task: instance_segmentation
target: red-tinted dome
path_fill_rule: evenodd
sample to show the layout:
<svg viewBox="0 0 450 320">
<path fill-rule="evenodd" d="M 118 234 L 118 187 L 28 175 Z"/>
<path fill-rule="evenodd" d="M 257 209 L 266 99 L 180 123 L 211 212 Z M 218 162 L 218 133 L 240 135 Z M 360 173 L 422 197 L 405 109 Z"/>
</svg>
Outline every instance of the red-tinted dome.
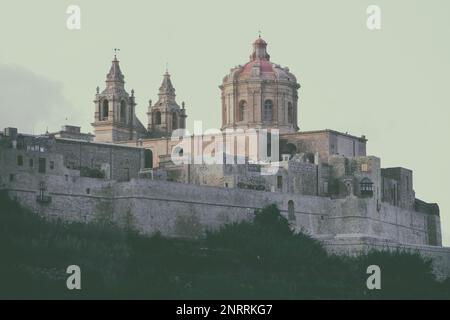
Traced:
<svg viewBox="0 0 450 320">
<path fill-rule="evenodd" d="M 263 73 L 270 73 L 274 71 L 271 62 L 266 60 L 253 60 L 244 65 L 243 69 L 241 73 L 242 74 L 250 73 L 254 66 L 259 64 L 260 72 Z"/>
</svg>

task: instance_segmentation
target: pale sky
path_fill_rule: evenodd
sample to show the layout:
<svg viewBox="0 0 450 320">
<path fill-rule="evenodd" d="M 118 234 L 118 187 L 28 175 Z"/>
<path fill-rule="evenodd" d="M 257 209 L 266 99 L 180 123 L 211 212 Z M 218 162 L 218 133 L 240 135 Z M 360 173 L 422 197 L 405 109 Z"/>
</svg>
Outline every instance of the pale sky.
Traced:
<svg viewBox="0 0 450 320">
<path fill-rule="evenodd" d="M 103 87 L 113 54 L 113 48 L 121 48 L 119 58 L 128 90 L 135 89 L 138 116 L 145 125 L 148 99 L 155 100 L 167 63 L 176 89 L 178 102 L 185 101 L 188 115 L 188 127 L 192 128 L 193 120 L 203 120 L 205 128 L 218 128 L 220 124 L 220 93 L 218 86 L 231 67 L 246 63 L 251 52 L 251 45 L 261 29 L 272 61 L 290 68 L 302 85 L 299 94 L 299 125 L 301 130 L 332 129 L 368 137 L 368 154 L 380 157 L 383 167 L 401 166 L 414 170 L 414 186 L 417 198 L 440 204 L 445 245 L 450 245 L 450 209 L 448 160 L 450 156 L 447 140 L 450 135 L 450 96 L 449 92 L 450 58 L 450 2 L 446 0 L 339 0 L 281 0 L 275 1 L 253 0 L 108 1 L 104 0 L 42 0 L 38 1 L 0 0 L 0 127 L 17 126 L 21 132 L 38 133 L 55 130 L 65 123 L 82 126 L 84 132 L 91 131 L 94 108 L 93 102 L 96 86 Z M 367 7 L 373 3 L 381 8 L 381 30 L 371 31 L 366 27 Z M 66 26 L 66 8 L 73 4 L 81 8 L 81 30 L 68 30 Z"/>
</svg>

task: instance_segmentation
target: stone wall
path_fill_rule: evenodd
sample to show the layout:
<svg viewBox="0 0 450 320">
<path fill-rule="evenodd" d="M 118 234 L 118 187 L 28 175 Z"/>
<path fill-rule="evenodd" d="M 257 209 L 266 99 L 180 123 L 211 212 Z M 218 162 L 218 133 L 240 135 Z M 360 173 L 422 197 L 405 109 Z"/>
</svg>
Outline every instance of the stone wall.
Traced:
<svg viewBox="0 0 450 320">
<path fill-rule="evenodd" d="M 94 221 L 111 220 L 123 225 L 134 228 L 145 234 L 151 234 L 157 232 L 170 237 L 184 237 L 188 238 L 201 236 L 207 230 L 216 230 L 222 226 L 233 222 L 252 219 L 255 210 L 274 203 L 281 209 L 281 213 L 288 218 L 296 230 L 305 232 L 342 251 L 362 251 L 368 248 L 379 248 L 379 244 L 363 243 L 361 239 L 370 238 L 387 244 L 391 247 L 414 247 L 436 257 L 440 263 L 446 266 L 450 265 L 448 249 L 441 248 L 439 217 L 400 208 L 368 198 L 349 197 L 341 199 L 277 192 L 266 192 L 242 189 L 233 189 L 145 179 L 133 179 L 129 182 L 118 182 L 111 180 L 89 178 L 71 175 L 71 171 L 61 165 L 61 174 L 40 174 L 26 170 L 19 170 L 6 166 L 0 166 L 0 189 L 8 190 L 9 196 L 18 200 L 22 205 L 45 217 L 58 217 L 70 221 Z M 289 215 L 288 204 L 291 200 L 293 204 L 293 216 Z M 0 162 L 14 155 L 8 152 L 9 156 L 1 153 Z M 38 201 L 41 192 L 47 201 Z M 435 247 L 428 246 L 429 243 L 436 243 Z M 14 179 L 10 180 L 10 174 L 14 174 Z"/>
<path fill-rule="evenodd" d="M 63 155 L 64 161 L 64 165 L 68 168 L 80 170 L 82 168 L 86 168 L 103 170 L 108 178 L 120 181 L 126 181 L 133 178 L 137 178 L 139 173 L 140 168 L 144 167 L 144 162 L 143 150 L 137 148 L 110 144 L 94 143 L 86 142 L 78 140 L 61 139 L 56 139 L 51 152 Z"/>
</svg>

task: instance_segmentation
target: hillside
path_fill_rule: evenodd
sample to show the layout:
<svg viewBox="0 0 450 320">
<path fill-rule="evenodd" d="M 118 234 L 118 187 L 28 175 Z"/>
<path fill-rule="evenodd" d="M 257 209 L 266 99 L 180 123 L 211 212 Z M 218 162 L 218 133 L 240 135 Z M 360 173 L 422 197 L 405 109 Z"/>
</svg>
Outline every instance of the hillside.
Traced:
<svg viewBox="0 0 450 320">
<path fill-rule="evenodd" d="M 287 222 L 275 206 L 270 206 L 256 214 L 254 222 L 231 225 L 197 240 L 182 240 L 166 239 L 157 235 L 150 237 L 139 235 L 132 230 L 121 229 L 107 222 L 93 224 L 67 223 L 45 220 L 21 207 L 0 192 L 0 299 L 25 298 L 54 299 L 102 298 L 149 299 L 340 299 L 407 298 L 450 298 L 450 280 L 439 284 L 432 275 L 430 261 L 424 261 L 420 256 L 404 253 L 372 253 L 356 258 L 329 256 L 320 244 L 306 235 L 292 233 Z M 382 291 L 369 291 L 366 286 L 366 267 L 372 264 L 380 265 L 382 272 Z M 80 265 L 82 276 L 82 291 L 70 291 L 66 289 L 66 268 L 70 265 Z"/>
</svg>

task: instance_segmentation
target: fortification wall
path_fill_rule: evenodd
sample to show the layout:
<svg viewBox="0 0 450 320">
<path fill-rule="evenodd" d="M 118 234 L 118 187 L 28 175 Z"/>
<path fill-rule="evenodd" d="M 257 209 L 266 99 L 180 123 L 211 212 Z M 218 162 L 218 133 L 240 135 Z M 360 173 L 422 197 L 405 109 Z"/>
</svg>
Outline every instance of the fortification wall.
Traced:
<svg viewBox="0 0 450 320">
<path fill-rule="evenodd" d="M 365 235 L 390 240 L 396 243 L 424 245 L 429 243 L 430 231 L 436 232 L 439 228 L 438 221 L 431 219 L 426 214 L 410 211 L 368 199 L 352 197 L 340 199 L 276 192 L 266 192 L 242 189 L 214 187 L 144 179 L 134 179 L 129 182 L 117 182 L 109 180 L 63 175 L 47 175 L 32 173 L 25 171 L 16 172 L 11 182 L 8 173 L 2 174 L 0 180 L 0 187 L 9 190 L 11 196 L 33 211 L 49 216 L 60 216 L 69 220 L 88 221 L 95 219 L 109 218 L 119 222 L 126 220 L 143 233 L 152 233 L 158 231 L 167 236 L 194 236 L 202 234 L 206 229 L 215 229 L 225 224 L 246 219 L 251 219 L 255 210 L 270 204 L 276 204 L 283 214 L 288 218 L 288 203 L 292 200 L 295 219 L 290 219 L 293 226 L 320 238 L 331 238 L 341 235 Z M 47 203 L 36 201 L 39 194 L 50 197 L 51 201 Z"/>
<path fill-rule="evenodd" d="M 442 277 L 450 274 L 450 249 L 436 246 L 427 246 L 430 228 L 429 216 L 385 204 L 377 205 L 376 201 L 358 198 L 334 199 L 276 192 L 266 192 L 184 184 L 164 181 L 141 179 L 134 179 L 129 182 L 120 182 L 75 176 L 45 175 L 24 171 L 15 173 L 13 181 L 9 181 L 9 175 L 4 168 L 0 168 L 0 189 L 6 189 L 11 197 L 16 199 L 24 206 L 45 217 L 57 217 L 69 221 L 112 220 L 122 225 L 132 226 L 144 234 L 151 234 L 157 232 L 170 237 L 196 237 L 202 235 L 207 230 L 215 230 L 226 224 L 239 221 L 252 219 L 254 211 L 270 204 L 276 204 L 284 215 L 289 218 L 288 205 L 289 201 L 293 201 L 295 220 L 290 220 L 297 230 L 302 230 L 323 241 L 329 251 L 341 254 L 354 254 L 372 249 L 388 249 L 403 248 L 416 250 L 427 257 L 433 258 L 436 273 Z M 41 192 L 52 199 L 48 202 L 41 202 L 36 199 Z M 40 190 L 43 183 L 46 191 Z"/>
</svg>

